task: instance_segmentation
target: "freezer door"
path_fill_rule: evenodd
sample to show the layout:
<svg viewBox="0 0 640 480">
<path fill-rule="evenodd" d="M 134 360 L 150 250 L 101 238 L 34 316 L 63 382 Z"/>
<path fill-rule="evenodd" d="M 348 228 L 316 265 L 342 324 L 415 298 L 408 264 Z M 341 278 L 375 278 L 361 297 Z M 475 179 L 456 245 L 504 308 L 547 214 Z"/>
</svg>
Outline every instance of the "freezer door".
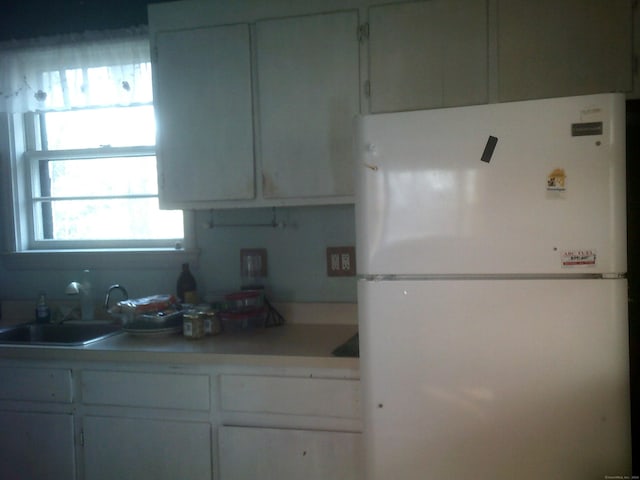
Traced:
<svg viewBox="0 0 640 480">
<path fill-rule="evenodd" d="M 501 480 L 526 480 L 555 479 L 569 480 L 598 479 L 631 474 L 631 453 L 626 280 L 504 280 L 367 282 L 359 281 L 360 341 L 366 480 L 482 479 Z"/>
<path fill-rule="evenodd" d="M 509 274 L 532 273 L 549 274 L 626 272 L 625 175 L 625 134 L 624 95 L 608 94 L 366 116 L 359 118 L 356 211 L 358 269 L 361 274 Z"/>
</svg>

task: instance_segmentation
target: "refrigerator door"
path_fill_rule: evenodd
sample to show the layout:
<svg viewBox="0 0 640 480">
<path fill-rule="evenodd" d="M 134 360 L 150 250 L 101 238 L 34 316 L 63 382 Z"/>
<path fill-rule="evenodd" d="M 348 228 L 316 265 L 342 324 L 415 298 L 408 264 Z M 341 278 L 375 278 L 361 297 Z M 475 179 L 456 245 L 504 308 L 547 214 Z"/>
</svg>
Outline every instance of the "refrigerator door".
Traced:
<svg viewBox="0 0 640 480">
<path fill-rule="evenodd" d="M 366 480 L 463 479 L 519 480 L 604 478 L 631 474 L 631 452 L 626 295 L 626 280 L 489 280 L 359 281 L 360 342 L 366 474 Z"/>
<path fill-rule="evenodd" d="M 625 175 L 625 135 L 624 97 L 621 93 L 364 116 L 358 120 L 358 155 L 356 199 L 357 261 L 359 272 L 365 274 L 572 274 L 626 272 Z"/>
</svg>

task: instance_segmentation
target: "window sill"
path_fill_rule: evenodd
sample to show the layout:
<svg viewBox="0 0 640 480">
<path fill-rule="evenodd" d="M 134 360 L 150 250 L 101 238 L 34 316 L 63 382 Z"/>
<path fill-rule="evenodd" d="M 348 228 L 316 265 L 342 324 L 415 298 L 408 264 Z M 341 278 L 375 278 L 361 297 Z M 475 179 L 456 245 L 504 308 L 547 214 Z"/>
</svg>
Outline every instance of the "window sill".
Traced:
<svg viewBox="0 0 640 480">
<path fill-rule="evenodd" d="M 31 251 L 11 253 L 5 253 L 1 255 L 3 266 L 8 270 L 31 270 L 54 269 L 66 270 L 71 269 L 152 269 L 175 268 L 176 264 L 187 262 L 196 265 L 200 250 L 194 249 L 186 250 L 164 249 L 129 249 L 115 250 L 61 250 Z"/>
</svg>

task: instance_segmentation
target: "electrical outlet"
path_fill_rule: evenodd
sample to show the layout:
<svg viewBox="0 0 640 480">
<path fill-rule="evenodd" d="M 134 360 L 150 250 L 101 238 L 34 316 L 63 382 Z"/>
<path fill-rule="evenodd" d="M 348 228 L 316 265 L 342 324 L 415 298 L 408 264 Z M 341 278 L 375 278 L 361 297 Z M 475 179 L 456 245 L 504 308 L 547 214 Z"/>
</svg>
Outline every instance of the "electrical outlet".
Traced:
<svg viewBox="0 0 640 480">
<path fill-rule="evenodd" d="M 355 247 L 351 246 L 347 246 L 345 247 L 327 247 L 326 252 L 327 275 L 331 277 L 336 276 L 342 277 L 347 276 L 355 276 L 356 272 L 355 255 Z"/>
</svg>

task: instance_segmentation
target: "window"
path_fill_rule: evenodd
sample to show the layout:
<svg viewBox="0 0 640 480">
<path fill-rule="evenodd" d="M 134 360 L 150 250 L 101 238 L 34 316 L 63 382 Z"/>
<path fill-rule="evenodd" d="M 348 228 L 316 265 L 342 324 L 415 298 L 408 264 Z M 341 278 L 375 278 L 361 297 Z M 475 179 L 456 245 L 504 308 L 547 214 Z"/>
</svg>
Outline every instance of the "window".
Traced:
<svg viewBox="0 0 640 480">
<path fill-rule="evenodd" d="M 160 211 L 158 204 L 156 161 L 154 149 L 155 137 L 153 106 L 111 107 L 64 111 L 41 112 L 24 116 L 30 140 L 25 156 L 29 164 L 28 172 L 33 226 L 30 235 L 31 248 L 57 248 L 85 246 L 112 247 L 170 247 L 182 242 L 183 234 L 182 211 Z"/>
<path fill-rule="evenodd" d="M 83 249 L 90 248 L 174 248 L 184 243 L 183 212 L 159 210 L 155 148 L 155 126 L 152 96 L 151 72 L 147 39 L 136 38 L 130 41 L 117 39 L 115 52 L 111 42 L 100 40 L 89 56 L 71 55 L 71 51 L 86 48 L 85 43 L 62 46 L 56 65 L 49 54 L 43 61 L 42 49 L 29 49 L 0 56 L 0 69 L 22 55 L 22 61 L 14 64 L 30 66 L 22 78 L 16 74 L 11 77 L 18 80 L 10 95 L 5 95 L 5 110 L 10 112 L 20 100 L 19 114 L 9 116 L 16 125 L 12 128 L 16 149 L 11 153 L 16 167 L 14 202 L 18 209 L 17 250 Z M 140 53 L 131 53 L 141 45 Z M 21 146 L 20 132 L 25 139 Z"/>
</svg>

